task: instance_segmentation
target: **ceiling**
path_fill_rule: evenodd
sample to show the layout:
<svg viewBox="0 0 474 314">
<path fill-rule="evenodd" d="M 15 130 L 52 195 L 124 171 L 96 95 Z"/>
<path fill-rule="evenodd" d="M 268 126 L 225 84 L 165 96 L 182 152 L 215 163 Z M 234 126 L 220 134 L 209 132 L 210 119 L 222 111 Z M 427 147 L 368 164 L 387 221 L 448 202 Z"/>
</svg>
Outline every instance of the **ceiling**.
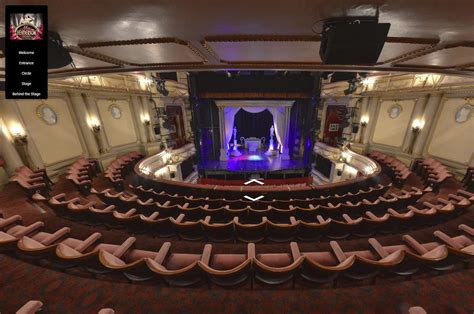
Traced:
<svg viewBox="0 0 474 314">
<path fill-rule="evenodd" d="M 171 0 L 162 1 L 144 0 L 125 1 L 111 0 L 89 0 L 13 1 L 5 0 L 4 4 L 49 4 L 49 29 L 60 33 L 71 52 L 76 65 L 51 71 L 50 77 L 61 77 L 73 75 L 144 70 L 193 70 L 247 68 L 301 69 L 306 70 L 344 70 L 422 72 L 433 72 L 466 75 L 474 75 L 474 8 L 472 0 L 403 0 L 379 1 L 319 0 L 305 1 L 249 0 L 232 1 L 213 0 L 201 1 Z M 391 22 L 389 37 L 376 66 L 331 66 L 323 65 L 319 56 L 320 36 L 316 33 L 321 24 L 317 22 L 330 17 L 373 14 L 377 4 L 380 11 L 380 22 Z M 5 20 L 3 9 L 0 13 L 0 22 Z M 4 31 L 4 25 L 0 25 L 0 31 Z"/>
</svg>

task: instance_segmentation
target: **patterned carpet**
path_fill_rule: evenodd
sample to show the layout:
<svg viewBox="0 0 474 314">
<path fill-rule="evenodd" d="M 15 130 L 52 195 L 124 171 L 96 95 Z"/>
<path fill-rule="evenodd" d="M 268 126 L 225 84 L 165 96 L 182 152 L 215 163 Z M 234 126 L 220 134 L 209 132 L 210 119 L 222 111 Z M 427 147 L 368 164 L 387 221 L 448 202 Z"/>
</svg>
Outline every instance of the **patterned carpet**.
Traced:
<svg viewBox="0 0 474 314">
<path fill-rule="evenodd" d="M 43 313 L 95 313 L 103 307 L 111 307 L 120 313 L 257 313 L 406 313 L 409 306 L 420 305 L 430 313 L 472 313 L 474 309 L 474 269 L 457 271 L 441 275 L 429 274 L 407 281 L 381 279 L 374 285 L 347 286 L 343 284 L 337 288 L 323 288 L 317 289 L 297 284 L 296 289 L 259 287 L 252 290 L 247 286 L 237 289 L 208 288 L 204 286 L 183 289 L 162 287 L 153 282 L 141 284 L 130 284 L 122 278 L 106 277 L 95 279 L 83 273 L 65 273 L 5 255 L 0 255 L 0 313 L 12 313 L 30 299 L 41 300 L 44 304 Z M 74 237 L 82 238 L 93 232 L 95 228 L 56 217 L 53 212 L 44 206 L 38 206 L 26 200 L 14 185 L 9 184 L 0 194 L 0 208 L 8 216 L 17 212 L 24 217 L 26 224 L 39 219 L 45 221 L 47 231 L 53 231 L 64 226 L 70 226 Z M 439 226 L 421 229 L 409 233 L 421 241 L 433 241 L 432 232 L 438 229 L 450 234 L 457 234 L 456 228 L 459 223 L 474 224 L 474 212 L 472 206 L 467 213 Z M 178 251 L 195 252 L 202 249 L 204 243 L 184 241 L 173 239 L 173 247 Z M 139 234 L 136 247 L 153 250 L 159 248 L 163 240 Z M 104 242 L 117 242 L 129 236 L 124 230 L 100 230 Z M 215 244 L 213 252 L 240 252 L 245 249 L 245 244 Z M 367 240 L 355 238 L 341 241 L 341 245 L 347 249 L 367 247 Z M 258 243 L 267 252 L 288 250 L 288 244 Z M 400 243 L 401 234 L 376 237 L 385 245 Z M 329 249 L 326 242 L 303 243 L 300 248 L 315 250 Z M 54 194 L 66 191 L 72 195 L 71 186 L 62 180 L 54 188 Z M 441 191 L 443 195 L 452 192 L 458 186 L 454 185 Z M 97 179 L 94 185 L 101 187 L 107 186 L 102 179 Z"/>
</svg>

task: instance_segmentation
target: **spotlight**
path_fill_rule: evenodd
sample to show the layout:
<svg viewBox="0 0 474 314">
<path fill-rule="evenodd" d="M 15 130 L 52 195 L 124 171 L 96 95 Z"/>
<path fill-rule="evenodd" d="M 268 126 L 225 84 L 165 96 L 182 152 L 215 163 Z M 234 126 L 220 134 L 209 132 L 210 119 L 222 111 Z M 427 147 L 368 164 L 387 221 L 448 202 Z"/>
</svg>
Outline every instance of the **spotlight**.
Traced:
<svg viewBox="0 0 474 314">
<path fill-rule="evenodd" d="M 164 96 L 168 96 L 169 92 L 166 88 L 165 85 L 165 80 L 160 78 L 159 76 L 153 76 L 152 74 L 152 78 L 155 82 L 157 91 Z"/>
<path fill-rule="evenodd" d="M 356 91 L 357 87 L 357 83 L 358 83 L 357 79 L 351 79 L 349 82 L 349 87 L 345 90 L 344 91 L 344 95 L 348 95 L 351 94 Z"/>
</svg>

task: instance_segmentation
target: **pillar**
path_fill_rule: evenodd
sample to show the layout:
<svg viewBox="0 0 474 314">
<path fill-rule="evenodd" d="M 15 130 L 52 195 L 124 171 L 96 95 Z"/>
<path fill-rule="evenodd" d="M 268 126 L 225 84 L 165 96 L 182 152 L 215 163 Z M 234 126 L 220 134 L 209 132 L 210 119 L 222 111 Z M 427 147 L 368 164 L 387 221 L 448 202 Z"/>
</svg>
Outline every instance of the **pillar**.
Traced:
<svg viewBox="0 0 474 314">
<path fill-rule="evenodd" d="M 110 148 L 109 147 L 107 139 L 105 135 L 105 132 L 103 122 L 101 121 L 97 105 L 94 98 L 91 96 L 86 94 L 82 94 L 82 95 L 90 116 L 93 116 L 97 118 L 101 126 L 101 130 L 100 131 L 97 135 L 97 140 L 101 143 L 96 143 L 101 146 L 103 153 L 104 153 L 108 152 Z"/>
<path fill-rule="evenodd" d="M 327 108 L 328 107 L 326 103 L 324 103 L 322 112 L 321 119 L 320 129 L 318 135 L 319 140 L 321 141 L 323 140 L 325 124 L 326 120 Z"/>
<path fill-rule="evenodd" d="M 415 135 L 414 134 L 411 130 L 411 126 L 412 126 L 414 120 L 423 118 L 422 117 L 423 111 L 425 107 L 428 100 L 428 95 L 427 95 L 417 99 L 408 128 L 407 136 L 406 136 L 402 145 L 402 150 L 405 152 L 409 152 L 409 150 Z"/>
<path fill-rule="evenodd" d="M 422 118 L 425 124 L 423 128 L 417 138 L 414 144 L 413 149 L 413 156 L 421 156 L 428 137 L 430 133 L 434 123 L 434 119 L 437 111 L 440 105 L 442 98 L 442 93 L 438 93 L 430 95 L 427 101 L 424 109 Z"/>
<path fill-rule="evenodd" d="M 369 120 L 362 137 L 362 143 L 365 144 L 369 144 L 369 142 L 372 130 L 375 128 L 375 113 L 376 115 L 379 99 L 379 97 L 372 97 L 368 100 L 367 109 L 367 114 L 369 118 Z"/>
<path fill-rule="evenodd" d="M 75 113 L 78 118 L 78 122 L 86 145 L 87 150 L 90 156 L 94 158 L 100 156 L 98 145 L 93 135 L 90 127 L 87 123 L 89 115 L 86 105 L 82 96 L 80 92 L 74 91 L 68 91 L 69 97 Z"/>
<path fill-rule="evenodd" d="M 219 117 L 220 140 L 221 143 L 220 154 L 219 160 L 225 161 L 228 160 L 227 153 L 226 141 L 225 132 L 225 124 L 224 107 L 218 107 Z"/>
<path fill-rule="evenodd" d="M 359 125 L 359 129 L 357 133 L 355 138 L 355 142 L 359 143 L 360 142 L 364 132 L 366 131 L 366 127 L 362 128 L 360 124 L 362 116 L 366 115 L 367 113 L 368 101 L 368 97 L 364 97 L 361 101 L 361 106 L 359 112 L 358 119 Z"/>
<path fill-rule="evenodd" d="M 140 142 L 142 143 L 146 143 L 150 141 L 151 141 L 150 126 L 151 125 L 145 125 L 144 120 L 143 122 L 143 117 L 145 113 L 143 109 L 142 103 L 139 97 L 135 95 L 134 94 L 131 98 L 132 111 L 137 129 L 137 134 L 138 132 Z M 149 113 L 148 116 L 150 116 Z"/>
<path fill-rule="evenodd" d="M 8 175 L 11 176 L 15 173 L 15 169 L 24 165 L 22 160 L 15 147 L 10 137 L 9 132 L 4 120 L 0 116 L 0 154 L 5 161 L 6 165 L 5 164 L 5 169 Z"/>
<path fill-rule="evenodd" d="M 44 168 L 44 164 L 41 156 L 34 142 L 32 137 L 29 133 L 26 125 L 23 120 L 17 104 L 14 100 L 4 99 L 3 103 L 0 107 L 0 116 L 4 117 L 4 122 L 6 126 L 6 130 L 9 131 L 10 123 L 17 123 L 21 124 L 27 137 L 28 144 L 25 144 L 25 146 L 20 145 L 18 148 L 15 148 L 20 156 L 23 154 L 25 158 L 29 160 L 31 168 L 36 169 L 40 169 Z M 37 102 L 26 100 L 20 100 L 23 102 L 30 102 L 27 105 L 33 106 Z M 24 151 L 19 151 L 17 150 L 22 150 Z"/>
<path fill-rule="evenodd" d="M 284 141 L 282 152 L 281 159 L 286 160 L 290 159 L 289 152 L 289 147 L 288 149 L 289 143 L 289 129 L 290 119 L 291 107 L 287 107 L 289 106 L 285 107 L 285 129 L 283 143 Z"/>
</svg>

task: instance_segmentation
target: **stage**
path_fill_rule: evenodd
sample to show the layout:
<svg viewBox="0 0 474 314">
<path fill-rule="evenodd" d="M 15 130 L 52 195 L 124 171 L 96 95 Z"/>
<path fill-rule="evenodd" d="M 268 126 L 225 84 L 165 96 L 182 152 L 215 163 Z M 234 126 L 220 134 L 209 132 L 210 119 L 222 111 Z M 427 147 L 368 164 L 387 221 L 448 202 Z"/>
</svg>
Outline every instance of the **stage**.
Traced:
<svg viewBox="0 0 474 314">
<path fill-rule="evenodd" d="M 216 160 L 212 160 L 204 161 L 201 168 L 203 171 L 206 178 L 221 178 L 225 177 L 230 179 L 247 178 L 254 174 L 258 174 L 261 178 L 283 178 L 302 177 L 305 173 L 305 166 L 302 159 L 282 159 L 280 155 L 274 156 L 266 156 L 264 152 L 260 151 L 254 152 L 249 152 L 246 150 L 241 150 L 241 156 L 237 157 L 229 156 L 228 161 Z"/>
</svg>

